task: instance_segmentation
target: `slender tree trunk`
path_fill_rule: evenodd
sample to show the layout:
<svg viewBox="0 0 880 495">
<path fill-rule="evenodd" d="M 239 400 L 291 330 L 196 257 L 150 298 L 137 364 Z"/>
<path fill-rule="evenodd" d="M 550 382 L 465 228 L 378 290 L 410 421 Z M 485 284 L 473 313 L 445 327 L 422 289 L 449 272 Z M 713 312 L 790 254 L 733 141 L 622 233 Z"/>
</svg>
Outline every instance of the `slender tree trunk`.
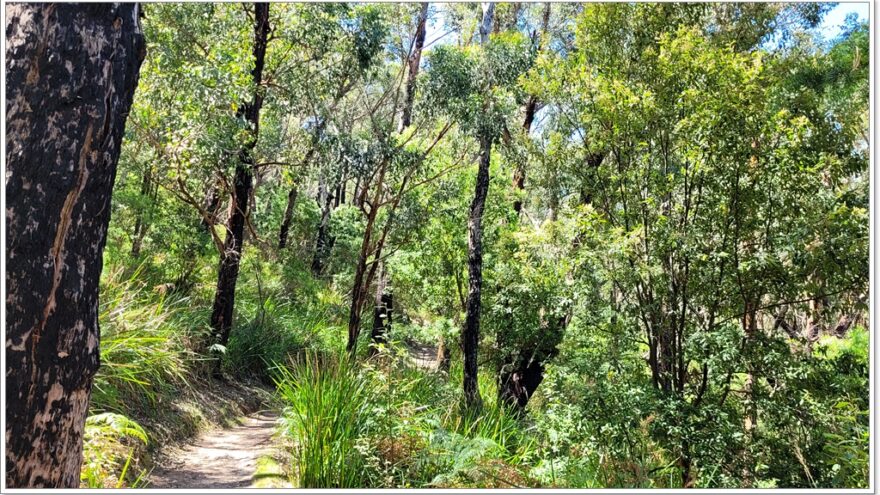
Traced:
<svg viewBox="0 0 880 495">
<path fill-rule="evenodd" d="M 318 201 L 321 208 L 321 216 L 317 231 L 315 247 L 311 268 L 312 272 L 316 277 L 321 275 L 324 270 L 326 257 L 328 256 L 332 248 L 333 240 L 330 234 L 330 223 L 334 199 L 325 177 L 322 176 L 319 180 L 319 192 Z"/>
<path fill-rule="evenodd" d="M 489 185 L 489 171 L 493 138 L 488 131 L 482 131 L 479 138 L 480 144 L 480 155 L 474 197 L 470 206 L 468 225 L 468 293 L 466 305 L 466 315 L 461 340 L 464 360 L 463 381 L 463 389 L 466 406 L 470 409 L 479 409 L 482 405 L 478 384 L 478 353 L 480 322 L 482 275 L 482 218 Z M 483 3 L 483 16 L 480 26 L 480 35 L 481 45 L 485 46 L 489 41 L 489 35 L 495 11 L 495 2 Z"/>
<path fill-rule="evenodd" d="M 416 85 L 417 76 L 423 47 L 425 41 L 428 7 L 429 3 L 421 3 L 418 19 L 416 32 L 414 38 L 413 47 L 408 59 L 408 74 L 405 91 L 406 90 L 402 116 L 399 127 L 399 132 L 403 132 L 411 123 L 412 110 Z"/>
<path fill-rule="evenodd" d="M 388 286 L 388 281 L 389 277 L 384 262 L 380 262 L 378 270 L 379 274 L 377 281 L 376 295 L 371 336 L 371 341 L 375 344 L 385 344 L 387 341 L 387 333 L 391 326 L 393 313 L 393 296 L 392 292 Z M 375 352 L 375 346 L 371 352 Z"/>
<path fill-rule="evenodd" d="M 98 288 L 110 211 L 110 202 L 123 133 L 145 52 L 137 4 L 74 4 L 18 3 L 6 5 L 6 145 L 6 390 L 6 488 L 79 488 L 82 457 L 82 438 L 93 377 L 99 365 Z"/>
<path fill-rule="evenodd" d="M 296 183 L 288 193 L 288 199 L 282 223 L 279 229 L 279 250 L 286 248 L 288 236 L 296 199 L 298 194 Z M 301 164 L 303 168 L 308 164 L 316 151 L 319 142 L 326 125 L 327 119 L 322 119 L 316 129 L 312 137 L 311 143 L 308 151 L 302 159 Z M 336 103 L 334 102 L 334 108 Z"/>
<path fill-rule="evenodd" d="M 445 339 L 441 336 L 438 347 L 436 358 L 436 366 L 437 370 L 448 374 L 450 368 L 451 362 L 451 352 L 449 348 L 446 344 Z"/>
<path fill-rule="evenodd" d="M 219 184 L 216 183 L 211 185 L 205 196 L 205 211 L 209 214 L 209 219 L 202 218 L 200 221 L 200 227 L 206 231 L 210 232 L 210 228 L 216 223 L 218 211 L 220 207 L 221 196 Z"/>
<path fill-rule="evenodd" d="M 479 341 L 482 275 L 482 218 L 489 185 L 489 170 L 492 140 L 489 136 L 485 135 L 480 137 L 480 157 L 474 197 L 471 204 L 468 225 L 468 278 L 469 286 L 466 307 L 466 315 L 462 335 L 464 359 L 464 371 L 463 384 L 466 403 L 468 407 L 479 408 L 481 404 L 477 380 L 478 368 L 477 358 Z"/>
<path fill-rule="evenodd" d="M 260 88 L 262 78 L 268 34 L 270 30 L 269 21 L 269 4 L 257 2 L 254 6 L 254 44 L 253 51 L 255 63 L 251 73 L 255 88 L 252 102 L 243 107 L 243 113 L 251 128 L 251 137 L 239 151 L 239 162 L 236 167 L 234 181 L 234 190 L 230 203 L 224 252 L 220 256 L 217 285 L 211 318 L 211 326 L 215 336 L 216 343 L 226 346 L 231 331 L 234 309 L 235 291 L 239 269 L 244 237 L 244 228 L 248 212 L 248 203 L 253 183 L 253 159 L 252 152 L 259 136 L 259 116 L 263 101 L 263 94 Z M 219 369 L 219 359 L 217 363 Z"/>
<path fill-rule="evenodd" d="M 756 382 L 755 371 L 749 362 L 747 365 L 746 376 L 743 386 L 745 414 L 744 423 L 744 447 L 742 479 L 743 487 L 752 487 L 754 480 L 754 474 L 753 469 L 754 459 L 751 453 L 751 449 L 754 439 L 754 434 L 757 427 L 757 402 L 755 396 Z M 742 323 L 747 346 L 752 343 L 758 330 L 757 309 L 760 302 L 746 299 Z"/>
<path fill-rule="evenodd" d="M 538 107 L 538 99 L 534 95 L 530 95 L 526 103 L 522 127 L 525 137 L 529 135 Z M 524 163 L 518 163 L 513 173 L 512 183 L 516 191 L 523 191 L 525 187 L 526 171 Z M 541 33 L 542 37 L 546 33 L 548 29 L 551 10 L 551 3 L 545 3 L 542 19 L 542 28 Z M 518 198 L 513 202 L 513 208 L 518 217 L 522 209 L 522 200 Z M 540 41 L 538 47 L 539 51 L 541 47 Z M 518 3 L 515 9 L 519 9 Z"/>
<path fill-rule="evenodd" d="M 136 220 L 132 239 L 131 258 L 137 258 L 140 256 L 140 252 L 147 228 L 144 216 L 144 212 L 139 209 L 136 213 Z M 152 165 L 148 164 L 146 165 L 140 191 L 141 201 L 145 198 L 149 198 L 151 191 L 151 185 Z"/>
<path fill-rule="evenodd" d="M 278 246 L 280 250 L 286 248 L 289 231 L 293 216 L 294 208 L 297 196 L 298 194 L 295 186 L 290 189 L 288 194 L 287 203 L 281 226 L 279 230 L 279 242 Z"/>
</svg>

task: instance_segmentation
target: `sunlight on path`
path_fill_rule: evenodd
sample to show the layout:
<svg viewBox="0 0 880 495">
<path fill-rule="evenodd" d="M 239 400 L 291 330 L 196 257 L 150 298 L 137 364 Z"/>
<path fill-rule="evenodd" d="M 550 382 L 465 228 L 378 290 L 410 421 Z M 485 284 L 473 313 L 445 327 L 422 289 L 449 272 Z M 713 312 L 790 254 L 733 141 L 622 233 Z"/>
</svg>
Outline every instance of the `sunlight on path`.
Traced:
<svg viewBox="0 0 880 495">
<path fill-rule="evenodd" d="M 277 414 L 269 411 L 261 411 L 246 418 L 243 424 L 232 428 L 215 430 L 204 433 L 190 444 L 178 449 L 166 451 L 164 458 L 149 477 L 150 483 L 149 488 L 243 488 L 253 486 L 258 458 L 271 454 L 274 444 L 272 437 L 275 431 Z"/>
</svg>

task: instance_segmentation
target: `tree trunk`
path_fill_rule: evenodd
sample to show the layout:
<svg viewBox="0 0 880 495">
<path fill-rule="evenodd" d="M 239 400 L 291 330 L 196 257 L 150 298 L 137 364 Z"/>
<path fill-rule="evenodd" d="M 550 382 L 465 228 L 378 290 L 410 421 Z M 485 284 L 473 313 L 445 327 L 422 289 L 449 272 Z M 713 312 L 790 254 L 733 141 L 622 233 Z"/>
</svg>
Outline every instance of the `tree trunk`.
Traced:
<svg viewBox="0 0 880 495">
<path fill-rule="evenodd" d="M 227 233 L 224 245 L 224 251 L 221 255 L 216 289 L 211 318 L 211 326 L 215 334 L 215 342 L 223 346 L 227 344 L 231 329 L 234 310 L 235 290 L 240 267 L 240 261 L 243 244 L 245 223 L 248 206 L 247 202 L 252 183 L 251 167 L 249 163 L 240 163 L 236 168 L 234 182 L 234 193 L 230 200 L 227 225 Z"/>
<path fill-rule="evenodd" d="M 538 99 L 534 95 L 530 95 L 526 103 L 522 128 L 525 136 L 528 136 L 536 114 L 538 105 Z M 524 163 L 518 163 L 514 171 L 512 181 L 514 187 L 516 191 L 523 191 L 525 187 L 526 172 Z M 547 32 L 551 10 L 551 3 L 545 3 L 542 19 L 542 35 Z M 522 209 L 522 200 L 518 198 L 513 202 L 513 208 L 518 217 Z M 515 28 L 515 16 L 513 28 Z M 540 41 L 537 49 L 540 49 Z M 519 8 L 517 3 L 516 11 Z"/>
<path fill-rule="evenodd" d="M 519 357 L 507 364 L 499 376 L 498 391 L 501 402 L 520 411 L 524 410 L 529 400 L 543 380 L 544 364 L 540 359 L 525 359 Z"/>
<path fill-rule="evenodd" d="M 484 135 L 480 139 L 480 158 L 474 197 L 471 204 L 468 225 L 468 260 L 469 286 L 466 307 L 466 316 L 462 336 L 464 359 L 464 368 L 463 387 L 467 406 L 471 408 L 480 408 L 481 402 L 477 381 L 478 367 L 477 359 L 479 338 L 482 276 L 482 218 L 489 185 L 489 170 L 492 141 L 491 137 Z"/>
<path fill-rule="evenodd" d="M 131 257 L 136 259 L 140 257 L 140 252 L 147 228 L 144 218 L 144 212 L 138 208 L 134 230 L 132 238 Z M 152 165 L 148 164 L 145 168 L 143 179 L 140 190 L 141 200 L 150 196 L 151 188 Z"/>
<path fill-rule="evenodd" d="M 236 283 L 239 271 L 250 192 L 253 186 L 253 159 L 252 152 L 259 136 L 259 116 L 263 100 L 263 94 L 260 88 L 269 28 L 269 6 L 265 3 L 256 3 L 254 11 L 254 44 L 253 51 L 255 63 L 251 73 L 254 86 L 253 101 L 245 106 L 242 111 L 251 128 L 250 138 L 239 151 L 239 162 L 236 167 L 233 194 L 231 199 L 227 224 L 227 234 L 220 260 L 217 285 L 211 318 L 211 324 L 216 343 L 226 346 L 232 326 Z"/>
<path fill-rule="evenodd" d="M 411 117 L 415 91 L 416 79 L 418 74 L 421 55 L 424 44 L 426 33 L 426 26 L 428 9 L 429 3 L 422 3 L 419 13 L 417 27 L 413 43 L 413 47 L 408 59 L 408 75 L 406 84 L 404 105 L 398 132 L 403 132 L 411 123 Z"/>
<path fill-rule="evenodd" d="M 491 159 L 492 135 L 485 130 L 480 133 L 480 155 L 474 197 L 470 206 L 468 225 L 468 281 L 469 285 L 466 306 L 466 315 L 461 337 L 461 341 L 464 360 L 463 381 L 463 389 L 466 407 L 470 409 L 479 409 L 482 405 L 478 384 L 478 354 L 481 301 L 482 271 L 482 218 L 489 185 L 489 168 Z M 483 15 L 479 30 L 481 43 L 484 47 L 488 43 L 495 10 L 495 2 L 483 3 Z"/>
<path fill-rule="evenodd" d="M 451 352 L 449 348 L 446 344 L 445 339 L 441 336 L 438 347 L 436 358 L 436 366 L 437 370 L 448 374 L 450 368 L 451 362 Z"/>
<path fill-rule="evenodd" d="M 290 225 L 292 221 L 295 203 L 298 194 L 295 186 L 290 189 L 288 196 L 287 203 L 279 233 L 279 250 L 286 248 Z"/>
<path fill-rule="evenodd" d="M 217 214 L 220 207 L 221 196 L 220 193 L 220 185 L 216 183 L 210 187 L 205 198 L 205 210 L 208 214 L 209 218 L 207 219 L 203 217 L 200 221 L 200 227 L 210 233 L 210 229 L 217 222 Z"/>
<path fill-rule="evenodd" d="M 333 185 L 328 185 L 323 174 L 319 182 L 319 191 L 318 202 L 322 209 L 316 237 L 315 250 L 313 257 L 311 268 L 313 273 L 316 277 L 321 275 L 324 271 L 326 259 L 329 255 L 335 240 L 330 231 L 330 223 L 334 202 L 334 196 L 333 191 L 336 190 L 342 171 L 339 171 Z"/>
<path fill-rule="evenodd" d="M 377 284 L 376 295 L 371 336 L 371 341 L 375 344 L 383 344 L 387 343 L 387 333 L 390 328 L 392 323 L 393 307 L 393 295 L 388 286 L 388 275 L 384 262 L 380 262 Z M 371 352 L 375 353 L 375 346 Z"/>
<path fill-rule="evenodd" d="M 22 3 L 6 5 L 6 110 L 6 235 L 6 488 L 79 488 L 83 432 L 93 377 L 99 365 L 98 288 L 110 211 L 110 201 L 122 139 L 145 50 L 137 4 L 70 4 Z"/>
<path fill-rule="evenodd" d="M 754 440 L 754 436 L 757 425 L 757 418 L 756 383 L 755 371 L 750 362 L 747 363 L 746 376 L 743 386 L 745 415 L 744 420 L 744 446 L 742 479 L 743 487 L 748 488 L 753 486 L 755 479 L 753 468 L 754 460 L 751 450 Z M 751 346 L 758 331 L 758 321 L 757 310 L 759 306 L 759 301 L 746 299 L 744 306 L 744 315 L 742 319 L 742 325 L 745 335 L 746 345 Z"/>
</svg>

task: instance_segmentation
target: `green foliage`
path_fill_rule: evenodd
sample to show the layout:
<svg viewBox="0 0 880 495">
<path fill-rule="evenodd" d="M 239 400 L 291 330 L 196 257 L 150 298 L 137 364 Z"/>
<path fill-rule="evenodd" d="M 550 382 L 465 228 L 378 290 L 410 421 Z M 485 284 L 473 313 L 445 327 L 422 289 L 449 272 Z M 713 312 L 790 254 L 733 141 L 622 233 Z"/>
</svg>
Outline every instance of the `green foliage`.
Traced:
<svg viewBox="0 0 880 495">
<path fill-rule="evenodd" d="M 148 293 L 143 283 L 137 280 L 138 270 L 129 278 L 123 278 L 123 269 L 114 269 L 102 279 L 102 296 L 99 317 L 102 332 L 101 345 L 101 367 L 95 379 L 91 400 L 91 410 L 123 413 L 135 403 L 145 407 L 154 405 L 157 395 L 168 387 L 185 386 L 196 356 L 192 354 L 193 343 L 203 337 L 203 332 L 198 325 L 198 313 L 181 311 L 189 304 L 189 299 Z"/>
<path fill-rule="evenodd" d="M 132 459 L 148 442 L 147 434 L 138 423 L 120 414 L 112 413 L 102 413 L 89 416 L 86 421 L 84 432 L 83 455 L 85 460 L 82 467 L 81 482 L 85 488 L 139 488 L 142 484 L 142 478 L 146 473 L 142 471 L 133 478 L 128 471 Z"/>
<path fill-rule="evenodd" d="M 365 486 L 369 480 L 364 469 L 365 459 L 358 440 L 372 427 L 372 396 L 369 383 L 346 357 L 320 357 L 316 354 L 306 354 L 301 362 L 293 364 L 290 369 L 283 366 L 274 366 L 275 381 L 280 399 L 284 402 L 282 429 L 295 443 L 292 460 L 298 486 L 306 488 L 332 488 Z"/>
<path fill-rule="evenodd" d="M 813 30 L 830 5 L 632 3 L 551 5 L 545 28 L 543 4 L 499 5 L 488 43 L 478 42 L 478 4 L 431 5 L 428 31 L 449 34 L 427 42 L 414 89 L 413 123 L 400 129 L 418 5 L 272 4 L 264 81 L 255 89 L 251 78 L 252 6 L 232 4 L 148 4 L 144 27 L 149 44 L 119 163 L 100 300 L 102 368 L 96 377 L 87 432 L 86 486 L 111 486 L 140 468 L 134 448 L 147 440 L 127 417 L 150 417 L 165 399 L 203 377 L 210 364 L 209 316 L 239 148 L 253 133 L 241 112 L 256 90 L 265 97 L 253 165 L 254 178 L 230 339 L 222 354 L 222 371 L 237 379 L 273 379 L 297 487 L 641 487 L 866 487 L 869 477 L 867 296 L 869 275 L 868 26 L 850 18 L 839 38 L 822 41 Z M 483 215 L 479 385 L 485 404 L 479 412 L 462 410 L 460 336 L 468 289 L 468 219 L 475 182 L 478 138 L 491 138 L 490 186 Z M 387 343 L 367 351 L 378 272 L 364 288 L 360 355 L 344 356 L 356 267 L 371 271 L 380 260 L 395 304 Z M 499 381 L 535 362 L 541 365 L 540 383 L 522 411 L 498 403 Z M 419 369 L 409 346 L 441 343 L 452 357 L 449 372 Z M 321 219 L 327 220 L 328 246 L 322 274 L 311 271 Z M 285 249 L 276 247 L 291 191 L 296 191 Z M 526 126 L 523 109 L 536 109 Z"/>
</svg>

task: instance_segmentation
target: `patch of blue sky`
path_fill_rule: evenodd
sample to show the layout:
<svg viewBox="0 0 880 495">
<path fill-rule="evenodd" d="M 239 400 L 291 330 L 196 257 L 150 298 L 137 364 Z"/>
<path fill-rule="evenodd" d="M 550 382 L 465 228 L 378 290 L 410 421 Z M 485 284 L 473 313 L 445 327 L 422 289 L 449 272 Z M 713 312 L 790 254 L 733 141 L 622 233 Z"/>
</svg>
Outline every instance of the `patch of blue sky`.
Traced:
<svg viewBox="0 0 880 495">
<path fill-rule="evenodd" d="M 847 17 L 852 14 L 856 15 L 859 22 L 865 22 L 869 20 L 869 2 L 854 2 L 852 3 L 840 3 L 827 13 L 816 30 L 821 37 L 826 40 L 833 39 L 842 33 Z"/>
</svg>

